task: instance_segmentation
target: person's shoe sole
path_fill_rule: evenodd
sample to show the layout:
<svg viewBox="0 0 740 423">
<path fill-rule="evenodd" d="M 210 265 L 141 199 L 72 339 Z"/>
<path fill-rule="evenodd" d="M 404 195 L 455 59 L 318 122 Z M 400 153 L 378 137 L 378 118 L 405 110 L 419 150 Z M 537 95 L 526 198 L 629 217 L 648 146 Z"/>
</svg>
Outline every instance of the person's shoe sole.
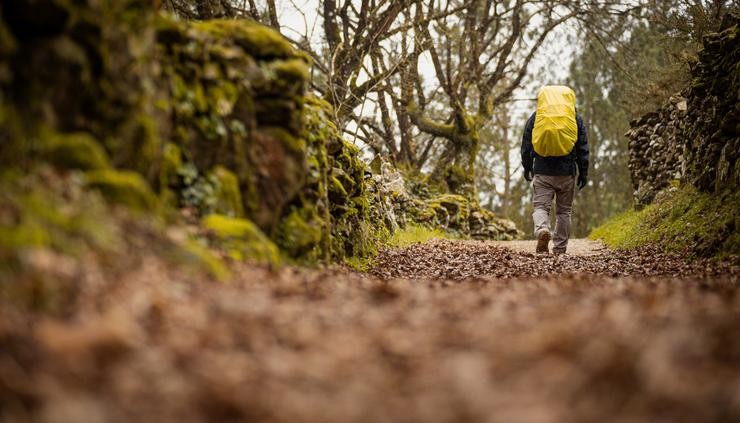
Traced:
<svg viewBox="0 0 740 423">
<path fill-rule="evenodd" d="M 548 246 L 550 239 L 550 233 L 546 230 L 541 230 L 538 235 L 536 251 L 538 253 L 549 253 Z"/>
</svg>

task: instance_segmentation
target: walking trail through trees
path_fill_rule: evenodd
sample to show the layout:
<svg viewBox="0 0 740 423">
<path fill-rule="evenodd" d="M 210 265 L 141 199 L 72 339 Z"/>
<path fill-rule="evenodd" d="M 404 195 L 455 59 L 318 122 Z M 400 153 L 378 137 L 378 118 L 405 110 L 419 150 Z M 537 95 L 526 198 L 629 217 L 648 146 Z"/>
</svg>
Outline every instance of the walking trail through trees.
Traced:
<svg viewBox="0 0 740 423">
<path fill-rule="evenodd" d="M 715 262 L 689 262 L 654 250 L 610 251 L 588 241 L 574 240 L 578 255 L 540 257 L 521 249 L 521 242 L 434 241 L 381 252 L 368 275 L 340 268 L 327 270 L 279 269 L 240 265 L 232 282 L 221 284 L 171 269 L 155 258 L 145 258 L 139 270 L 124 274 L 117 284 L 99 284 L 95 274 L 87 275 L 66 321 L 0 310 L 0 373 L 2 406 L 23 421 L 22 410 L 34 409 L 42 421 L 219 421 L 246 420 L 335 422 L 354 421 L 593 421 L 608 414 L 614 421 L 732 421 L 740 417 L 740 296 L 737 291 L 737 267 Z"/>
<path fill-rule="evenodd" d="M 249 9 L 231 8 L 237 1 L 47 0 L 30 2 L 0 1 L 0 422 L 470 422 L 740 422 L 740 217 L 740 107 L 740 13 L 723 1 L 687 8 L 668 2 L 515 2 L 390 0 L 297 2 L 314 11 L 320 43 L 293 33 L 279 21 L 280 2 L 249 2 Z M 566 36 L 573 31 L 570 79 L 591 132 L 592 180 L 573 204 L 580 237 L 622 208 L 630 209 L 591 232 L 613 250 L 588 240 L 572 240 L 568 255 L 535 255 L 522 229 L 531 227 L 530 188 L 512 160 L 520 136 L 518 92 L 544 77 L 539 65 L 549 56 L 561 67 L 571 62 L 559 50 L 538 56 L 549 34 Z M 434 75 L 421 74 L 419 67 L 430 60 Z"/>
</svg>

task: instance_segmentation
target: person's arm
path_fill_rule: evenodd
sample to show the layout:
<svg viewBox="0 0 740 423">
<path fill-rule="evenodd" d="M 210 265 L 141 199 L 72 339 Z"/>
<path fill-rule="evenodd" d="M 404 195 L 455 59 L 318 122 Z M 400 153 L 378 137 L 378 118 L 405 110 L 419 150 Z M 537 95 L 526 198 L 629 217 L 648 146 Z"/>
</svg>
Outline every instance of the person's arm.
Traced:
<svg viewBox="0 0 740 423">
<path fill-rule="evenodd" d="M 576 118 L 578 131 L 577 141 L 575 146 L 576 154 L 576 161 L 579 177 L 579 181 L 583 180 L 585 186 L 585 181 L 587 181 L 589 164 L 589 151 L 586 128 L 581 117 L 577 116 Z"/>
<path fill-rule="evenodd" d="M 528 120 L 525 126 L 521 146 L 521 156 L 522 164 L 525 175 L 531 175 L 533 170 L 534 151 L 532 143 L 532 134 L 536 113 L 533 113 Z"/>
</svg>

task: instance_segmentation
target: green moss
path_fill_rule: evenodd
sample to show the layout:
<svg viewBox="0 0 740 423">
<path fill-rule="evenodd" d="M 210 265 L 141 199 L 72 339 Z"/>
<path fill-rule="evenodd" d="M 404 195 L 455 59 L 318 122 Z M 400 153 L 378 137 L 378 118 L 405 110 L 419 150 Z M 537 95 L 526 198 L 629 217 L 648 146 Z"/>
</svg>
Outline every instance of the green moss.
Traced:
<svg viewBox="0 0 740 423">
<path fill-rule="evenodd" d="M 50 234 L 40 225 L 35 222 L 28 222 L 28 223 L 12 226 L 0 226 L 0 248 L 12 250 L 48 246 L 51 242 Z"/>
<path fill-rule="evenodd" d="M 97 170 L 86 173 L 86 183 L 87 187 L 98 190 L 110 202 L 124 205 L 134 210 L 141 211 L 145 211 L 158 213 L 159 206 L 157 198 L 141 175 L 135 172 L 127 171 L 105 170 Z"/>
<path fill-rule="evenodd" d="M 246 260 L 273 265 L 278 265 L 280 261 L 279 250 L 259 229 L 255 224 L 248 220 L 215 214 L 211 214 L 205 217 L 202 222 L 203 227 L 208 230 L 215 236 L 216 246 L 223 248 L 229 257 L 235 260 Z"/>
<path fill-rule="evenodd" d="M 164 148 L 160 170 L 159 185 L 160 191 L 164 192 L 168 187 L 176 185 L 178 182 L 177 170 L 183 165 L 182 158 L 182 154 L 180 148 L 176 145 L 172 143 L 167 143 Z"/>
<path fill-rule="evenodd" d="M 292 82 L 303 82 L 309 80 L 309 72 L 307 64 L 304 60 L 298 59 L 288 59 L 290 60 L 278 61 L 272 64 L 271 68 L 276 74 L 278 78 Z"/>
<path fill-rule="evenodd" d="M 239 95 L 239 91 L 236 85 L 223 78 L 218 84 L 207 89 L 208 103 L 211 110 L 215 110 L 218 115 L 224 117 L 231 114 L 238 99 Z"/>
<path fill-rule="evenodd" d="M 80 189 L 80 178 L 73 175 L 62 184 L 67 192 L 59 192 L 60 186 L 49 186 L 49 183 L 33 175 L 25 176 L 17 178 L 0 177 L 0 204 L 3 204 L 3 211 L 0 215 L 0 256 L 2 251 L 11 252 L 35 248 L 48 247 L 63 253 L 78 254 L 89 246 L 99 250 L 108 250 L 117 246 L 119 242 L 115 226 L 105 205 L 98 196 L 89 195 Z"/>
<path fill-rule="evenodd" d="M 156 166 L 159 162 L 159 156 L 162 146 L 158 133 L 157 125 L 152 116 L 141 112 L 133 116 L 122 126 L 118 133 L 105 140 L 106 145 L 115 166 L 133 170 L 145 176 L 152 184 L 157 183 L 158 170 Z"/>
<path fill-rule="evenodd" d="M 44 151 L 44 155 L 45 159 L 54 165 L 61 168 L 87 170 L 105 169 L 110 167 L 110 162 L 107 155 L 101 145 L 90 135 L 86 133 L 74 133 L 72 134 L 57 134 L 49 137 L 48 144 Z"/>
<path fill-rule="evenodd" d="M 355 256 L 343 258 L 342 263 L 351 268 L 359 272 L 367 272 L 370 268 L 373 262 L 374 257 L 370 256 L 361 257 Z"/>
<path fill-rule="evenodd" d="M 619 248 L 631 248 L 650 243 L 656 243 L 668 251 L 688 251 L 700 256 L 723 255 L 740 255 L 740 244 L 738 244 L 738 232 L 737 211 L 740 207 L 740 192 L 727 192 L 717 195 L 702 193 L 688 186 L 671 193 L 663 193 L 663 198 L 639 211 L 628 211 L 612 219 L 591 233 L 590 238 L 603 240 L 609 246 Z"/>
<path fill-rule="evenodd" d="M 238 180 L 235 174 L 222 166 L 218 166 L 213 170 L 213 174 L 219 182 L 216 197 L 217 201 L 216 206 L 216 212 L 234 217 L 244 217 L 244 207 L 242 201 L 241 193 Z"/>
<path fill-rule="evenodd" d="M 352 204 L 357 208 L 360 213 L 364 213 L 370 210 L 371 204 L 370 206 L 370 201 L 367 195 L 352 197 L 351 200 Z"/>
<path fill-rule="evenodd" d="M 192 96 L 189 99 L 195 110 L 201 113 L 207 112 L 209 104 L 202 83 L 191 83 L 188 87 Z"/>
<path fill-rule="evenodd" d="M 277 228 L 276 233 L 276 238 L 278 245 L 292 257 L 297 258 L 305 258 L 310 261 L 318 257 L 310 257 L 310 253 L 319 246 L 319 244 L 322 239 L 322 231 L 323 223 L 320 218 L 314 210 L 309 208 L 295 209 L 282 219 Z"/>
<path fill-rule="evenodd" d="M 296 57 L 300 54 L 293 47 L 282 35 L 270 28 L 255 22 L 246 20 L 213 20 L 195 23 L 191 25 L 198 30 L 217 38 L 232 38 L 236 44 L 245 49 L 248 53 L 257 58 L 264 59 Z"/>
<path fill-rule="evenodd" d="M 329 193 L 334 199 L 347 198 L 348 194 L 344 187 L 337 177 L 333 176 L 329 178 Z"/>
<path fill-rule="evenodd" d="M 637 233 L 636 229 L 645 218 L 651 210 L 650 206 L 639 211 L 632 209 L 626 211 L 614 217 L 599 227 L 593 230 L 589 236 L 590 239 L 603 241 L 608 246 L 614 248 L 627 248 L 641 245 L 647 242 L 646 234 Z"/>
<path fill-rule="evenodd" d="M 444 194 L 440 196 L 426 201 L 426 205 L 435 212 L 439 223 L 451 229 L 467 232 L 467 224 L 470 213 L 470 205 L 468 200 L 462 195 L 450 194 Z"/>
<path fill-rule="evenodd" d="M 446 168 L 443 173 L 443 177 L 449 191 L 463 194 L 472 198 L 474 198 L 472 189 L 473 185 L 472 182 L 474 179 L 473 166 L 468 166 L 467 168 L 457 164 L 453 164 Z"/>
</svg>

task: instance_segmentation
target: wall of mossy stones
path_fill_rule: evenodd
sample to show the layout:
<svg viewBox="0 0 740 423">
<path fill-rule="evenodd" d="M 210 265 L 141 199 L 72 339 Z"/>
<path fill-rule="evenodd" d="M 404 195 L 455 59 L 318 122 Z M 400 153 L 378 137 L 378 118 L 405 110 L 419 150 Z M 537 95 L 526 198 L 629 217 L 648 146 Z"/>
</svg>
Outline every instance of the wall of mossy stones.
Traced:
<svg viewBox="0 0 740 423">
<path fill-rule="evenodd" d="M 637 119 L 632 120 L 630 130 L 624 135 L 629 139 L 628 144 L 630 155 L 628 165 L 631 176 L 633 188 L 633 197 L 635 204 L 642 206 L 652 203 L 657 193 L 670 186 L 672 181 L 679 181 L 683 178 L 684 164 L 683 146 L 681 144 L 681 137 L 686 124 L 687 101 L 684 97 L 675 96 L 658 110 L 648 113 Z"/>
<path fill-rule="evenodd" d="M 359 157 L 359 149 L 343 140 L 331 121 L 331 106 L 306 94 L 311 60 L 273 30 L 248 20 L 222 20 L 186 23 L 155 13 L 149 1 L 122 0 L 41 0 L 31 8 L 16 2 L 2 2 L 0 14 L 0 165 L 31 174 L 43 163 L 82 175 L 86 187 L 125 207 L 178 220 L 178 209 L 185 220 L 202 228 L 206 240 L 229 256 L 272 263 L 282 259 L 312 262 L 373 254 L 379 238 L 387 236 L 387 230 L 372 211 L 373 197 L 366 184 L 367 169 Z"/>
<path fill-rule="evenodd" d="M 134 213 L 154 216 L 166 222 L 197 228 L 189 233 L 227 257 L 275 264 L 282 261 L 311 263 L 371 256 L 393 231 L 410 223 L 441 228 L 463 235 L 484 238 L 508 238 L 517 236 L 516 228 L 456 195 L 419 196 L 396 193 L 360 159 L 360 149 L 343 139 L 333 122 L 331 105 L 307 93 L 311 60 L 272 29 L 248 20 L 181 21 L 157 13 L 146 0 L 38 0 L 32 8 L 18 2 L 0 3 L 0 166 L 17 174 L 33 174 L 52 165 L 63 179 L 71 175 L 81 186 Z"/>
<path fill-rule="evenodd" d="M 511 220 L 496 215 L 489 210 L 482 208 L 479 203 L 466 196 L 448 193 L 438 185 L 429 181 L 430 176 L 419 173 L 413 174 L 403 173 L 377 156 L 371 163 L 373 174 L 369 182 L 370 191 L 376 194 L 373 210 L 378 214 L 386 227 L 392 230 L 409 227 L 409 225 L 441 230 L 458 237 L 486 240 L 511 240 L 519 238 L 524 235 Z"/>
<path fill-rule="evenodd" d="M 738 189 L 740 180 L 740 72 L 740 14 L 732 13 L 725 17 L 718 32 L 706 35 L 696 61 L 691 66 L 691 84 L 680 95 L 676 95 L 663 107 L 631 122 L 631 129 L 625 134 L 629 140 L 630 159 L 629 163 L 635 195 L 635 203 L 640 206 L 651 203 L 659 191 L 669 186 L 672 181 L 688 184 L 704 192 L 717 194 Z"/>
<path fill-rule="evenodd" d="M 688 123 L 683 139 L 683 146 L 686 153 L 686 181 L 703 191 L 716 193 L 726 189 L 734 190 L 740 187 L 740 110 L 740 12 L 726 15 L 721 25 L 719 32 L 706 35 L 703 40 L 703 49 L 699 52 L 697 62 L 693 64 L 691 71 L 693 77 L 688 94 L 688 109 L 686 119 Z"/>
</svg>

